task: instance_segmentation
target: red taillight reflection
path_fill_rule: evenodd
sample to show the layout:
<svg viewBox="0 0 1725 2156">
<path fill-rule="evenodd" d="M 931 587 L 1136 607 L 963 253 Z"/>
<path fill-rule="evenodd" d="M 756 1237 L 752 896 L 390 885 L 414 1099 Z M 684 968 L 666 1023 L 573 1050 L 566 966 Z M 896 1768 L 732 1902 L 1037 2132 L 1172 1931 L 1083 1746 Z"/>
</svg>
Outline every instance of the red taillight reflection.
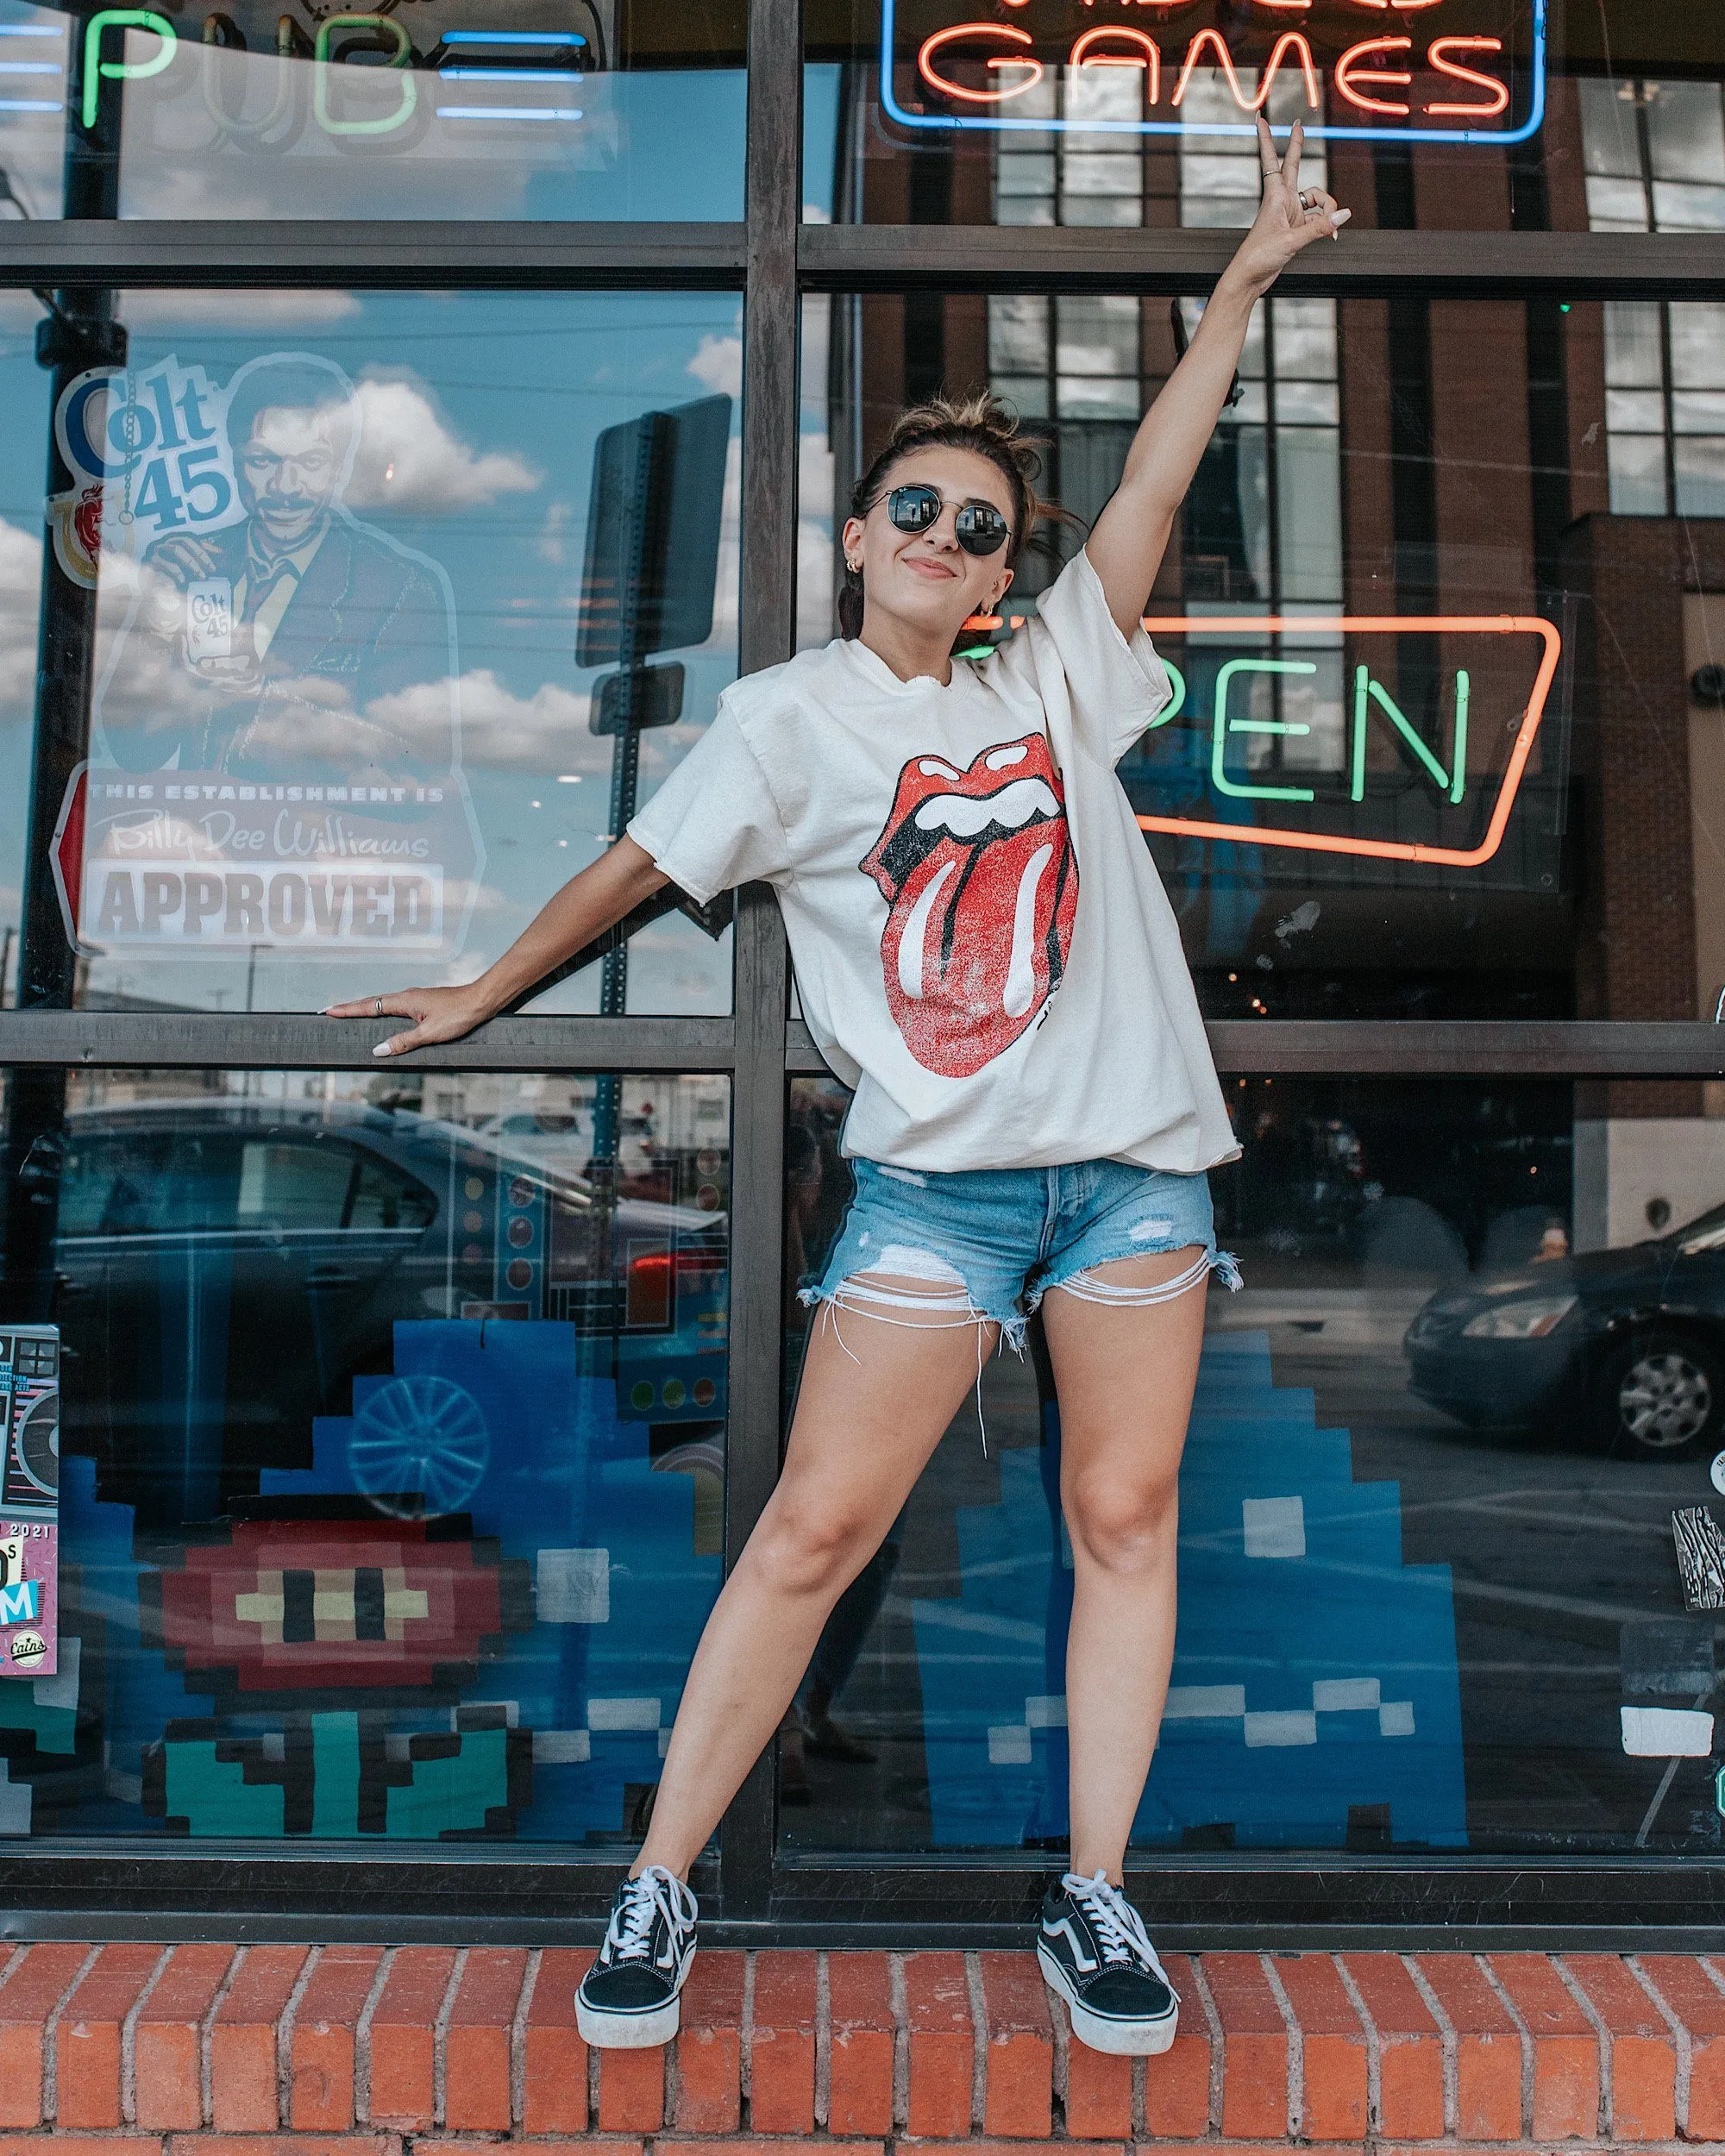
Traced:
<svg viewBox="0 0 1725 2156">
<path fill-rule="evenodd" d="M 640 1251 L 630 1257 L 626 1277 L 625 1323 L 630 1328 L 667 1329 L 673 1324 L 675 1280 L 723 1273 L 725 1261 L 721 1252 L 698 1249 L 674 1253 L 661 1249 Z"/>
</svg>

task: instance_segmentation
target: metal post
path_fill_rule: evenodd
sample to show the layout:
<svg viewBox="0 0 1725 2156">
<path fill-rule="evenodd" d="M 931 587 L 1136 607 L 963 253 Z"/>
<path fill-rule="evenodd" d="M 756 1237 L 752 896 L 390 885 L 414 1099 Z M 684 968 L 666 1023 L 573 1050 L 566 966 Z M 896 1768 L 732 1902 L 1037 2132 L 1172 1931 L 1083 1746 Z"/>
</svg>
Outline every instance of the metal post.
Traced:
<svg viewBox="0 0 1725 2156">
<path fill-rule="evenodd" d="M 799 418 L 797 244 L 800 215 L 801 51 L 798 0 L 750 0 L 748 125 L 748 263 L 744 320 L 745 411 L 743 438 L 739 667 L 745 674 L 788 659 L 794 648 L 794 545 Z M 735 1563 L 777 1479 L 781 1424 L 782 1185 L 788 968 L 781 922 L 770 889 L 751 885 L 738 893 L 735 930 L 736 1060 L 733 1081 L 732 1275 L 725 1542 L 727 1567 Z M 765 1919 L 770 1904 L 776 1834 L 776 1747 L 770 1747 L 739 1792 L 721 1827 L 720 1872 L 723 1909 L 728 1921 Z"/>
</svg>

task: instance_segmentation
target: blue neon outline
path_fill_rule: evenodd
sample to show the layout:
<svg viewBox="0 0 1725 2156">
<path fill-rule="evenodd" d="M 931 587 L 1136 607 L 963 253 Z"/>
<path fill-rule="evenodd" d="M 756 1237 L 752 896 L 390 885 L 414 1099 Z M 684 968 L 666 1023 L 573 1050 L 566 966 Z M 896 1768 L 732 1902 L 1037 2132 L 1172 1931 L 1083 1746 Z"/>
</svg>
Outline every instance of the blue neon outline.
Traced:
<svg viewBox="0 0 1725 2156">
<path fill-rule="evenodd" d="M 62 74 L 65 71 L 63 64 L 35 61 L 10 61 L 0 60 L 0 76 Z"/>
<path fill-rule="evenodd" d="M 442 66 L 438 71 L 441 80 L 467 80 L 555 82 L 580 83 L 585 79 L 581 73 L 571 71 L 520 68 L 489 68 L 480 66 Z"/>
<path fill-rule="evenodd" d="M 446 46 L 458 44 L 564 46 L 585 46 L 587 41 L 584 35 L 573 33 L 547 33 L 510 31 L 473 31 L 457 30 L 445 33 L 442 41 Z"/>
<path fill-rule="evenodd" d="M 447 119 L 511 122 L 518 121 L 580 121 L 585 116 L 581 109 L 474 107 L 439 106 L 434 109 L 437 118 Z"/>
<path fill-rule="evenodd" d="M 1109 121 L 957 115 L 945 117 L 907 113 L 896 103 L 894 89 L 895 0 L 881 0 L 881 108 L 897 124 L 919 130 L 1109 134 L 1114 135 L 1255 137 L 1255 122 L 1194 125 L 1185 122 Z M 1546 0 L 1534 0 L 1533 97 L 1529 119 L 1515 130 L 1350 127 L 1302 123 L 1307 140 L 1399 141 L 1475 145 L 1511 144 L 1527 140 L 1542 127 L 1546 103 Z"/>
<path fill-rule="evenodd" d="M 65 108 L 61 102 L 54 101 L 15 99 L 0 99 L 0 111 L 60 113 Z"/>
</svg>

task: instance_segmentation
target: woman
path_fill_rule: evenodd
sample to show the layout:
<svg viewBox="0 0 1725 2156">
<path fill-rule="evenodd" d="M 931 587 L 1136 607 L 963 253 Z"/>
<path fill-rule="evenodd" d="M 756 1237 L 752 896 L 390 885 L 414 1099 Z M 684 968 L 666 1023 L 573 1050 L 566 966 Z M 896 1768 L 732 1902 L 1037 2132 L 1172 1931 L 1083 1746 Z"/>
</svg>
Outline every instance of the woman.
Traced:
<svg viewBox="0 0 1725 2156">
<path fill-rule="evenodd" d="M 709 1618 L 685 1686 L 648 1833 L 579 1998 L 581 2034 L 595 2046 L 657 2046 L 674 2034 L 698 1915 L 685 1875 L 793 1699 L 837 1598 L 873 1555 L 998 1338 L 1016 1344 L 1040 1304 L 1063 1416 L 1062 1495 L 1076 1576 L 1068 1651 L 1071 1867 L 1043 1901 L 1038 1954 L 1082 2041 L 1116 2053 L 1159 2053 L 1173 2041 L 1178 2004 L 1120 1878 L 1165 1697 L 1175 1630 L 1176 1477 L 1200 1352 L 1207 1274 L 1234 1264 L 1215 1248 L 1206 1170 L 1235 1149 L 1172 917 L 1113 767 L 1167 701 L 1170 686 L 1139 622 L 1175 518 L 1226 397 L 1254 304 L 1296 252 L 1346 220 L 1327 193 L 1298 191 L 1301 128 L 1282 161 L 1259 119 L 1263 203 L 1176 368 L 1136 435 L 1119 489 L 1029 624 L 982 662 L 950 658 L 965 619 L 997 611 L 1035 520 L 1034 459 L 1009 412 L 986 396 L 909 411 L 857 491 L 844 529 L 840 640 L 733 685 L 707 733 L 614 846 L 565 887 L 480 981 L 342 1004 L 337 1015 L 411 1018 L 380 1056 L 459 1037 L 508 1004 L 669 880 L 700 899 L 756 878 L 777 887 L 810 1029 L 855 1096 L 845 1133 L 857 1191 L 822 1282 L 781 1479 Z M 1156 1379 L 1123 1388 L 1123 1367 Z"/>
</svg>

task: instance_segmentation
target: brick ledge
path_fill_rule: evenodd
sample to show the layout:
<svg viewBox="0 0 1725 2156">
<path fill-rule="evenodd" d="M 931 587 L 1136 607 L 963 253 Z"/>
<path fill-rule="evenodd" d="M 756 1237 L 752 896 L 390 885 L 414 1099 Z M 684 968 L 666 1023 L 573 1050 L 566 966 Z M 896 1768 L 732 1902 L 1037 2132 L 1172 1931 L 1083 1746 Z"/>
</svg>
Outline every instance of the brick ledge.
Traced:
<svg viewBox="0 0 1725 2156">
<path fill-rule="evenodd" d="M 128 1944 L 0 1947 L 0 2156 L 475 2156 L 511 2140 L 556 2156 L 579 2144 L 640 2156 L 761 2156 L 813 2144 L 875 2156 L 923 2142 L 989 2156 L 1054 2140 L 1107 2151 L 1347 2149 L 1524 2152 L 1725 2144 L 1725 1962 L 1693 1954 L 1220 1952 L 1167 1957 L 1185 2004 L 1174 2049 L 1151 2062 L 1107 2059 L 1074 2043 L 1028 1952 L 703 1952 L 686 1991 L 681 2037 L 664 2051 L 590 2054 L 574 2027 L 574 1993 L 591 1952 L 568 1949 Z"/>
</svg>

